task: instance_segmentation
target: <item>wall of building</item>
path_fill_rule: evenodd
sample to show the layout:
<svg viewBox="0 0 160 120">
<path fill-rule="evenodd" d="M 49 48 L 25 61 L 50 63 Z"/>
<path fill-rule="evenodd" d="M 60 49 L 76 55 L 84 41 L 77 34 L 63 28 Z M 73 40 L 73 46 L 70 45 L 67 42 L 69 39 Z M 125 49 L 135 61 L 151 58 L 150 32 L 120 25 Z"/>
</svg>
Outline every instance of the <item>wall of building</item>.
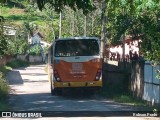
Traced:
<svg viewBox="0 0 160 120">
<path fill-rule="evenodd" d="M 41 37 L 37 34 L 35 35 L 30 39 L 32 39 L 31 42 L 33 44 L 40 43 L 41 39 Z"/>
</svg>

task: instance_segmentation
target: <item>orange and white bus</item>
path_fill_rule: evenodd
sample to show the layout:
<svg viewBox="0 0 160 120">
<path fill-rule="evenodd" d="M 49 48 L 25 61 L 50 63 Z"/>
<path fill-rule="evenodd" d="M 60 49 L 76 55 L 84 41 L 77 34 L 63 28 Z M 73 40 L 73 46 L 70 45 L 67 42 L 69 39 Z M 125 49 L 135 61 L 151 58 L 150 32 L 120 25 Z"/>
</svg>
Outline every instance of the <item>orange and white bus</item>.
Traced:
<svg viewBox="0 0 160 120">
<path fill-rule="evenodd" d="M 100 41 L 98 38 L 94 37 L 72 37 L 74 38 L 70 38 L 56 39 L 49 48 L 48 55 L 48 76 L 51 86 L 51 94 L 53 95 L 64 88 L 75 87 L 84 87 L 101 88 L 102 86 L 102 62 L 100 54 Z"/>
</svg>

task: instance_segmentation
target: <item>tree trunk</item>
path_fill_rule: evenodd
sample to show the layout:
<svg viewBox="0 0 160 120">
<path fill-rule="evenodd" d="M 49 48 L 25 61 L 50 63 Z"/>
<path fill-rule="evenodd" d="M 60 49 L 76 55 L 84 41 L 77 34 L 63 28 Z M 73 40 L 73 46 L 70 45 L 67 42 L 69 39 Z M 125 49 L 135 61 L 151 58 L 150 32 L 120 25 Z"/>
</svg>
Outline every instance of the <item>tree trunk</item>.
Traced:
<svg viewBox="0 0 160 120">
<path fill-rule="evenodd" d="M 61 38 L 61 26 L 62 28 L 61 23 L 62 16 L 60 11 L 60 15 L 59 24 L 59 38 Z"/>
<path fill-rule="evenodd" d="M 105 46 L 104 42 L 106 39 L 106 17 L 105 13 L 106 9 L 106 0 L 103 0 L 102 3 L 102 19 L 101 17 L 102 22 L 101 33 L 101 56 L 104 63 L 104 50 Z"/>
</svg>

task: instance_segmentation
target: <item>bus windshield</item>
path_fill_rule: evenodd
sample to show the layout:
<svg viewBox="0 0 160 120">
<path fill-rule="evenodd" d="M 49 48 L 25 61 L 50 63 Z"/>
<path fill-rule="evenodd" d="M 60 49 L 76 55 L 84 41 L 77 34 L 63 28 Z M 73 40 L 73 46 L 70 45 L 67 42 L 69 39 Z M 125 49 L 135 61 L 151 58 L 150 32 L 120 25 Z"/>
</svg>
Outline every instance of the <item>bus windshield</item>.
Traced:
<svg viewBox="0 0 160 120">
<path fill-rule="evenodd" d="M 86 40 L 81 39 L 75 40 L 71 39 L 73 40 L 60 40 L 56 42 L 55 49 L 55 57 L 62 57 L 77 56 L 90 56 L 99 55 L 99 45 L 97 40 L 95 39 L 90 39 L 88 40 L 84 39 Z"/>
</svg>

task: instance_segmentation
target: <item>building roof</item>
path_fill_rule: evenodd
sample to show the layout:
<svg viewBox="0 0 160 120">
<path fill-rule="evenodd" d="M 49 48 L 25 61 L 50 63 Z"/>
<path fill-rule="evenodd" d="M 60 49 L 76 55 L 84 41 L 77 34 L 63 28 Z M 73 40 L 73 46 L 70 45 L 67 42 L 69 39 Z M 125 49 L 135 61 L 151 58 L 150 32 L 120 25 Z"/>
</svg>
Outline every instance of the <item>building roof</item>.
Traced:
<svg viewBox="0 0 160 120">
<path fill-rule="evenodd" d="M 42 39 L 43 37 L 43 36 L 40 32 L 37 32 L 33 33 L 34 34 L 30 37 L 34 37 L 37 33 Z"/>
</svg>

